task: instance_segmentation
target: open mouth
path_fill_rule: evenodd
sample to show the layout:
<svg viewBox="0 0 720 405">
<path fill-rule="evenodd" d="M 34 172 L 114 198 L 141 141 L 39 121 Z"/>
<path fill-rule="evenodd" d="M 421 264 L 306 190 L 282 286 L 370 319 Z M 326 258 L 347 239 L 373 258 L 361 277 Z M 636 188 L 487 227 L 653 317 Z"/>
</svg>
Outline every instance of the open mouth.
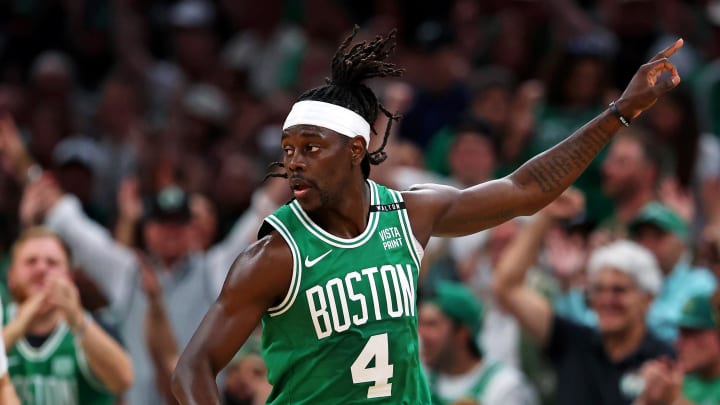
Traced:
<svg viewBox="0 0 720 405">
<path fill-rule="evenodd" d="M 292 191 L 295 198 L 299 198 L 305 195 L 311 187 L 306 181 L 299 179 L 290 179 L 290 187 Z"/>
</svg>

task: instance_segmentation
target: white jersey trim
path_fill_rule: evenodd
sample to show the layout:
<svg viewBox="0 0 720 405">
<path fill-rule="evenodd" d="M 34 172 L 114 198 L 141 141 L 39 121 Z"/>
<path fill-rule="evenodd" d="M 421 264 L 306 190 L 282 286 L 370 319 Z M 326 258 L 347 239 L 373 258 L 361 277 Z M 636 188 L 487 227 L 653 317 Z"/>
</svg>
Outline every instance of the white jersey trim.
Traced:
<svg viewBox="0 0 720 405">
<path fill-rule="evenodd" d="M 291 234 L 284 224 L 274 215 L 270 215 L 266 219 L 278 232 L 287 243 L 291 251 L 293 259 L 293 269 L 291 281 L 288 292 L 279 305 L 267 309 L 270 316 L 274 317 L 282 314 L 290 309 L 296 298 L 300 287 L 302 275 L 302 270 L 301 257 L 299 249 Z"/>
<path fill-rule="evenodd" d="M 319 239 L 324 242 L 332 246 L 339 248 L 353 248 L 361 246 L 369 240 L 373 235 L 379 221 L 379 212 L 370 212 L 368 223 L 364 231 L 356 237 L 349 239 L 341 238 L 328 232 L 316 224 L 311 219 L 300 206 L 296 199 L 289 206 L 306 229 Z M 379 197 L 376 183 L 370 180 L 366 180 L 370 187 L 371 195 L 370 205 L 378 204 Z"/>
<path fill-rule="evenodd" d="M 421 269 L 420 265 L 424 256 L 424 249 L 413 233 L 409 218 L 407 214 L 407 209 L 398 210 L 399 221 L 406 240 L 412 243 L 407 245 L 410 254 L 414 261 L 419 273 Z M 389 190 L 393 198 L 394 202 L 400 202 L 404 201 L 400 192 L 393 190 Z"/>
</svg>

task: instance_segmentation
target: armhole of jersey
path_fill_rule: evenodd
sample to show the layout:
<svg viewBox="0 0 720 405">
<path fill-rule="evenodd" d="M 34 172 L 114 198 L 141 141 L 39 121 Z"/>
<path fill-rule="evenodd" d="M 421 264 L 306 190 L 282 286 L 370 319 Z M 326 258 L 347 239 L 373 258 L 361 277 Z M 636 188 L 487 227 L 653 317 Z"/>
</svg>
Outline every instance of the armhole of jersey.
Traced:
<svg viewBox="0 0 720 405">
<path fill-rule="evenodd" d="M 420 271 L 420 266 L 424 253 L 424 249 L 413 233 L 411 225 L 407 213 L 407 209 L 401 209 L 397 211 L 399 220 L 405 239 L 412 243 L 407 244 L 409 252 L 417 267 L 418 271 Z M 401 194 L 397 191 L 388 189 L 395 203 L 404 201 Z"/>
<path fill-rule="evenodd" d="M 295 300 L 299 290 L 301 279 L 301 258 L 299 249 L 291 234 L 284 224 L 274 215 L 270 215 L 264 221 L 274 228 L 281 235 L 288 245 L 291 251 L 293 259 L 293 271 L 290 284 L 287 295 L 283 299 L 277 306 L 272 307 L 267 310 L 268 314 L 272 317 L 280 315 L 287 311 L 291 307 Z"/>
<path fill-rule="evenodd" d="M 90 387 L 99 392 L 103 393 L 112 394 L 112 393 L 91 369 L 86 356 L 79 341 L 73 336 L 72 338 L 76 353 L 76 361 L 81 373 Z M 88 313 L 84 316 L 90 316 Z"/>
</svg>

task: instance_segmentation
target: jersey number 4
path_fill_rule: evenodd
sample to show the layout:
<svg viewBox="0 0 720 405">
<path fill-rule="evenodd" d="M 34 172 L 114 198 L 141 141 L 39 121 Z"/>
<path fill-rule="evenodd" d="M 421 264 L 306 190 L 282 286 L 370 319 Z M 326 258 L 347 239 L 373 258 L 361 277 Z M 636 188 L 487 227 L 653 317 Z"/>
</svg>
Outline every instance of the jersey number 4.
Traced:
<svg viewBox="0 0 720 405">
<path fill-rule="evenodd" d="M 354 384 L 371 382 L 375 383 L 368 388 L 367 398 L 378 398 L 391 396 L 392 383 L 387 382 L 393 375 L 393 365 L 389 363 L 389 346 L 387 333 L 375 335 L 370 338 L 350 368 Z M 374 358 L 374 366 L 369 366 Z"/>
</svg>

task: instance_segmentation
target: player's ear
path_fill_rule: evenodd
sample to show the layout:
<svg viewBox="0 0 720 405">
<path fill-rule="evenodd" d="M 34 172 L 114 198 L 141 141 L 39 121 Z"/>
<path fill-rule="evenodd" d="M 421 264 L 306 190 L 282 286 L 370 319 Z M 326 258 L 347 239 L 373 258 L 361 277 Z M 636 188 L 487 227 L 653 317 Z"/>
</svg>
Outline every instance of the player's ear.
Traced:
<svg viewBox="0 0 720 405">
<path fill-rule="evenodd" d="M 360 136 L 357 136 L 351 140 L 351 153 L 353 164 L 359 165 L 367 152 L 364 138 Z"/>
</svg>

